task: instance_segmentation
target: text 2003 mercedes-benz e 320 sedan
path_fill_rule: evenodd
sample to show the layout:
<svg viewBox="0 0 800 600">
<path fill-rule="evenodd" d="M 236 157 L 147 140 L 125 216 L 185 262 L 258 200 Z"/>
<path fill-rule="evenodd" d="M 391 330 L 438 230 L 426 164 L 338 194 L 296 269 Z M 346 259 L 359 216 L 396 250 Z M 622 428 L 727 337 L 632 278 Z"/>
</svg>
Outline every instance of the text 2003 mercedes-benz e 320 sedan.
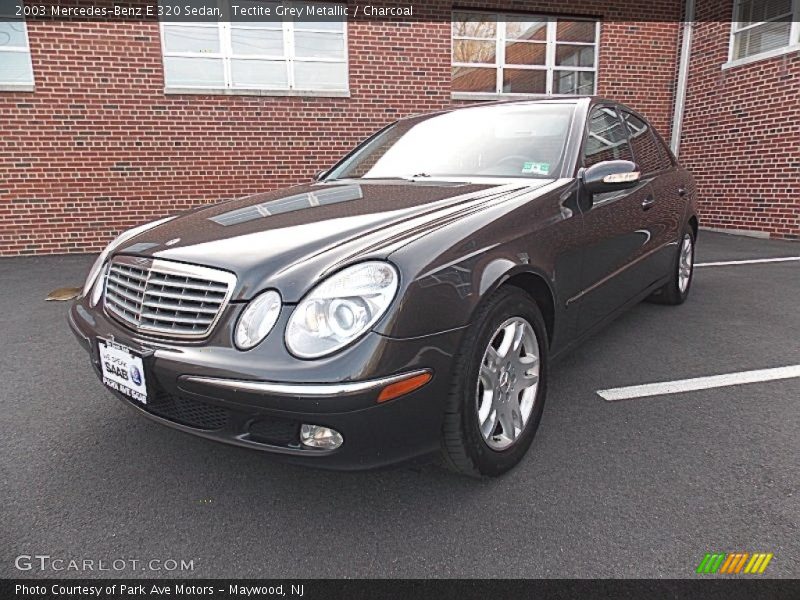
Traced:
<svg viewBox="0 0 800 600">
<path fill-rule="evenodd" d="M 160 423 L 215 440 L 263 450 L 325 468 L 365 468 L 438 453 L 454 469 L 472 475 L 499 475 L 514 466 L 529 448 L 542 414 L 550 360 L 629 306 L 649 296 L 668 304 L 683 303 L 690 289 L 697 224 L 693 181 L 644 118 L 619 104 L 595 98 L 528 101 L 469 107 L 401 120 L 375 134 L 310 184 L 200 208 L 122 233 L 98 258 L 70 315 L 71 325 L 104 383 L 127 404 Z"/>
</svg>

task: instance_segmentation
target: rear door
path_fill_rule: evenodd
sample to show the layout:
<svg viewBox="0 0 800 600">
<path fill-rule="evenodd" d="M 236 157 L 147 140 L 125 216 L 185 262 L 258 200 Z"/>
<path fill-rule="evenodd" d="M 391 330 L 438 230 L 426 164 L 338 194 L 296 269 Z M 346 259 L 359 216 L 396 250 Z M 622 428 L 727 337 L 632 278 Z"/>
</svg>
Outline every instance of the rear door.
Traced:
<svg viewBox="0 0 800 600">
<path fill-rule="evenodd" d="M 579 302 L 578 333 L 584 333 L 642 291 L 649 282 L 651 266 L 647 264 L 648 254 L 652 247 L 653 234 L 648 226 L 647 212 L 654 202 L 654 192 L 648 179 L 631 189 L 581 198 L 581 208 L 583 213 L 585 237 L 581 279 L 582 291 L 569 302 Z M 601 105 L 594 108 L 588 120 L 582 152 L 582 161 L 584 168 L 606 160 L 634 160 L 626 125 L 614 105 Z"/>
<path fill-rule="evenodd" d="M 681 188 L 681 177 L 674 159 L 664 143 L 651 126 L 640 116 L 623 108 L 620 112 L 627 127 L 634 159 L 640 167 L 643 179 L 650 183 L 653 195 L 653 203 L 644 211 L 645 226 L 651 234 L 651 238 L 647 245 L 649 249 L 647 285 L 659 280 L 671 272 L 671 265 L 677 250 L 675 246 L 681 230 L 683 211 L 682 195 L 687 192 Z"/>
</svg>

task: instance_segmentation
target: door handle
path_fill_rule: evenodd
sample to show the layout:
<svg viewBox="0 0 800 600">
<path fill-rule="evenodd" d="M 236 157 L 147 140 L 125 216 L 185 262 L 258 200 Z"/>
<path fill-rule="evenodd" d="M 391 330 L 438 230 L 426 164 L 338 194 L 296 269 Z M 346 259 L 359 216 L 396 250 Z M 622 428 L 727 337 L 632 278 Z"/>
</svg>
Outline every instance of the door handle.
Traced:
<svg viewBox="0 0 800 600">
<path fill-rule="evenodd" d="M 651 208 L 655 203 L 655 198 L 652 196 L 648 196 L 643 200 L 641 205 L 644 210 L 647 210 Z"/>
<path fill-rule="evenodd" d="M 684 197 L 687 193 L 687 190 L 684 188 L 682 187 L 678 189 L 678 194 L 680 197 Z"/>
</svg>

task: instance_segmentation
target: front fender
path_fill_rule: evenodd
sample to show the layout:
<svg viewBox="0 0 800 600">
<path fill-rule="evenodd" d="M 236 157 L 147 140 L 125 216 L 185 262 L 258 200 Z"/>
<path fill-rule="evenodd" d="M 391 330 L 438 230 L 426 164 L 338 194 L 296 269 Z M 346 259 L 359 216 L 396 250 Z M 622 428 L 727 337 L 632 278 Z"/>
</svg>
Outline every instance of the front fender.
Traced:
<svg viewBox="0 0 800 600">
<path fill-rule="evenodd" d="M 403 291 L 395 312 L 378 331 L 383 335 L 400 338 L 425 336 L 434 333 L 466 327 L 472 322 L 473 316 L 484 299 L 489 297 L 504 284 L 513 279 L 524 289 L 528 289 L 525 282 L 535 277 L 546 285 L 551 299 L 555 297 L 552 280 L 542 270 L 529 264 L 526 256 L 514 257 L 502 255 L 482 258 L 466 256 L 457 262 L 443 266 L 423 275 Z"/>
<path fill-rule="evenodd" d="M 434 333 L 466 327 L 472 322 L 472 317 L 482 301 L 510 279 L 523 275 L 537 277 L 545 282 L 552 296 L 553 285 L 548 276 L 541 270 L 531 265 L 526 254 L 493 253 L 482 249 L 476 252 L 466 254 L 455 261 L 442 265 L 422 274 L 401 291 L 393 312 L 377 331 L 383 335 L 400 338 L 420 337 Z"/>
<path fill-rule="evenodd" d="M 401 288 L 391 310 L 375 328 L 376 333 L 391 337 L 421 337 L 435 333 L 464 327 L 469 324 L 480 302 L 509 278 L 525 273 L 544 280 L 554 305 L 563 305 L 552 292 L 571 293 L 577 285 L 581 245 L 582 221 L 580 213 L 570 206 L 573 189 L 558 182 L 541 191 L 531 190 L 430 231 L 391 253 L 388 258 L 400 269 Z M 559 286 L 554 285 L 555 273 L 559 273 Z"/>
</svg>

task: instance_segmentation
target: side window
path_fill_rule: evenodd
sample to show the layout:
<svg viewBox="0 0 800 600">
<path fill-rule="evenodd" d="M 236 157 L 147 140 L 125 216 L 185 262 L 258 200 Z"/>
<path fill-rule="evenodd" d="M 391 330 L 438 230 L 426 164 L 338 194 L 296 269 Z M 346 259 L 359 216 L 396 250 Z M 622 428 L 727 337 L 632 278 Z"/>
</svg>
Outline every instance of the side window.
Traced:
<svg viewBox="0 0 800 600">
<path fill-rule="evenodd" d="M 605 160 L 634 160 L 624 126 L 616 110 L 610 107 L 602 107 L 595 110 L 590 117 L 588 133 L 583 154 L 583 166 L 588 167 Z"/>
<path fill-rule="evenodd" d="M 641 119 L 623 110 L 623 114 L 628 130 L 635 159 L 644 173 L 652 173 L 672 167 L 672 162 L 668 152 L 648 124 Z"/>
</svg>

